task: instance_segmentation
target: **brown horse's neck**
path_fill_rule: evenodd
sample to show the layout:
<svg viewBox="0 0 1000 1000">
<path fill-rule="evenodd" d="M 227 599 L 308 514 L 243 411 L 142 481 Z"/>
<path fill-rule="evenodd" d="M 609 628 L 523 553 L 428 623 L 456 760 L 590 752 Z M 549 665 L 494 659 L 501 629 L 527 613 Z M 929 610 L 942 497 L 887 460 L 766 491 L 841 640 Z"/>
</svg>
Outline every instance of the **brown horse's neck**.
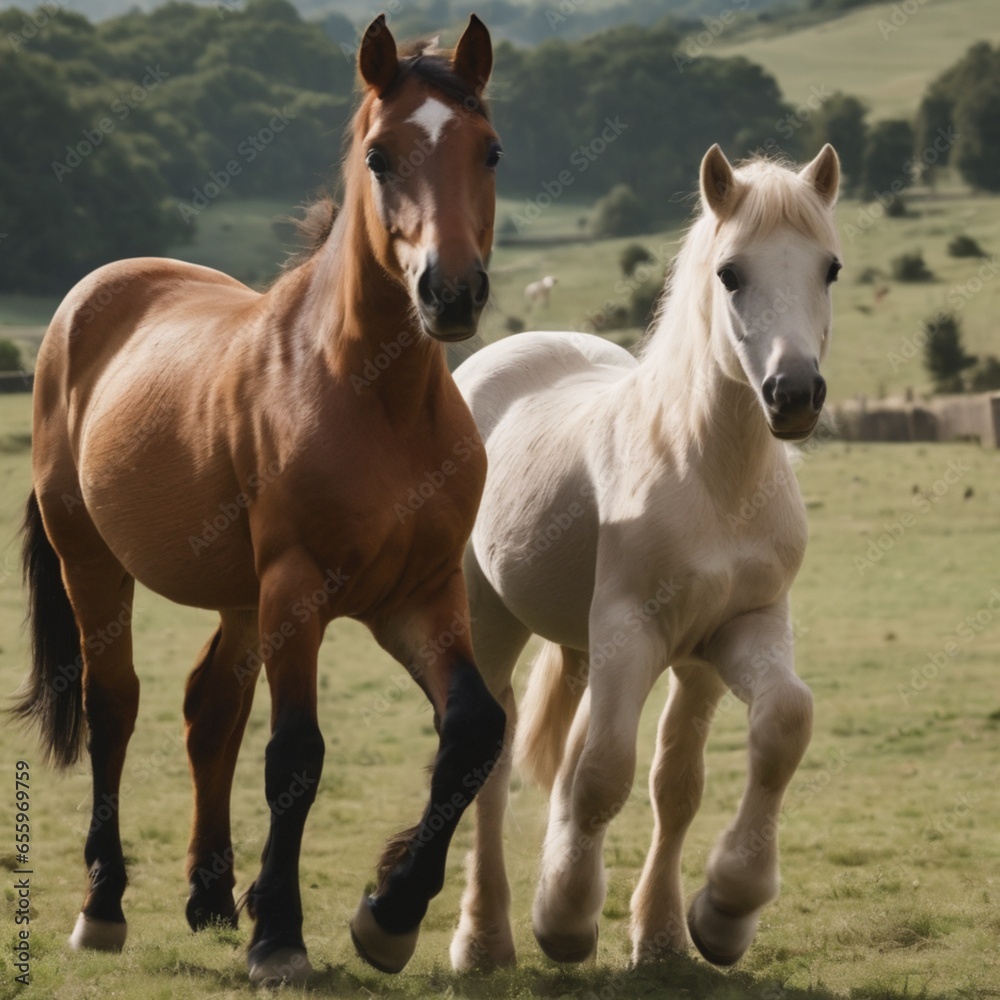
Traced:
<svg viewBox="0 0 1000 1000">
<path fill-rule="evenodd" d="M 333 378 L 359 397 L 377 399 L 393 424 L 412 424 L 417 413 L 432 403 L 447 371 L 443 346 L 423 332 L 406 289 L 380 265 L 373 252 L 365 228 L 363 212 L 347 206 L 337 220 L 327 241 L 309 263 L 301 317 Z"/>
</svg>

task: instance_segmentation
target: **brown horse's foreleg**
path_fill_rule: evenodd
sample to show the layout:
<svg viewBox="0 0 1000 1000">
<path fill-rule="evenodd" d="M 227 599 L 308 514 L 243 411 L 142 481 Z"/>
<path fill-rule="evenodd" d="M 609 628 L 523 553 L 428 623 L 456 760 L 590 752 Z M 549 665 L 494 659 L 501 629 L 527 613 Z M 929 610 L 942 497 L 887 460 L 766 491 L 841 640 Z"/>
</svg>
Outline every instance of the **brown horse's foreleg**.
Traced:
<svg viewBox="0 0 1000 1000">
<path fill-rule="evenodd" d="M 198 931 L 214 921 L 236 925 L 234 860 L 230 824 L 230 802 L 233 777 L 243 735 L 251 709 L 260 663 L 256 612 L 225 612 L 219 629 L 207 645 L 187 683 L 184 705 L 186 740 L 195 794 L 194 820 L 188 855 L 189 897 L 185 914 L 192 929 Z"/>
<path fill-rule="evenodd" d="M 323 577 L 302 561 L 277 567 L 262 579 L 260 629 L 262 634 L 280 638 L 280 642 L 270 640 L 265 652 L 265 667 L 272 700 L 271 737 L 265 752 L 265 792 L 270 811 L 270 825 L 259 876 L 247 893 L 247 907 L 255 922 L 248 958 L 251 981 L 267 985 L 301 982 L 310 972 L 302 931 L 302 911 L 299 884 L 299 858 L 304 825 L 321 777 L 325 745 L 317 721 L 317 656 L 325 622 L 314 613 L 304 621 L 289 612 L 302 594 L 311 594 L 323 586 Z"/>
<path fill-rule="evenodd" d="M 417 651 L 404 659 L 435 708 L 440 738 L 439 750 L 432 770 L 430 800 L 417 826 L 389 842 L 379 867 L 379 883 L 373 896 L 364 897 L 351 923 L 352 937 L 361 958 L 385 972 L 400 972 L 414 951 L 420 924 L 430 901 L 443 887 L 447 850 L 460 818 L 501 758 L 506 720 L 504 711 L 487 688 L 473 660 L 467 605 L 461 575 L 457 574 L 435 603 L 421 609 Z M 388 649 L 401 648 L 385 631 L 378 637 Z"/>
</svg>

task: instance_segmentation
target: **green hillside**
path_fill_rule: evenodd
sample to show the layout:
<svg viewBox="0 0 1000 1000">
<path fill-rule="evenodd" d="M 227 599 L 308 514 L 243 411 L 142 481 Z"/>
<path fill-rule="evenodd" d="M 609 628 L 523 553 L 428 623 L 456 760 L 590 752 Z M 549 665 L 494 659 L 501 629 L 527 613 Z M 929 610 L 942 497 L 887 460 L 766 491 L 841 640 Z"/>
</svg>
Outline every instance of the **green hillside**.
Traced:
<svg viewBox="0 0 1000 1000">
<path fill-rule="evenodd" d="M 873 119 L 913 116 L 929 82 L 956 61 L 972 43 L 979 40 L 1000 41 L 1000 9 L 995 0 L 913 0 L 906 4 L 884 3 L 860 8 L 840 18 L 786 33 L 729 41 L 724 33 L 706 53 L 721 56 L 743 55 L 762 66 L 776 77 L 787 100 L 794 105 L 807 101 L 816 90 L 831 92 L 838 90 L 858 96 L 870 105 Z M 910 16 L 904 11 L 916 7 Z"/>
</svg>

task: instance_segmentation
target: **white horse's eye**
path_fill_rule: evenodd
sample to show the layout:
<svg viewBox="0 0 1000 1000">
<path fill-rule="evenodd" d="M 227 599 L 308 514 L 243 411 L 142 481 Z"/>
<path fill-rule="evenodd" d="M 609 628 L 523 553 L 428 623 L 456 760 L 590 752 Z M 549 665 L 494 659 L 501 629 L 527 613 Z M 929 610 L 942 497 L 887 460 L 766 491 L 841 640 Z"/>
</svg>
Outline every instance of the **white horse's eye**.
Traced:
<svg viewBox="0 0 1000 1000">
<path fill-rule="evenodd" d="M 828 284 L 829 284 L 837 280 L 840 272 L 842 268 L 842 264 L 838 260 L 834 260 L 830 265 L 826 279 Z"/>
<path fill-rule="evenodd" d="M 736 292 L 740 287 L 740 281 L 734 269 L 730 267 L 724 267 L 717 272 L 718 276 L 722 282 L 726 290 L 730 292 Z"/>
</svg>

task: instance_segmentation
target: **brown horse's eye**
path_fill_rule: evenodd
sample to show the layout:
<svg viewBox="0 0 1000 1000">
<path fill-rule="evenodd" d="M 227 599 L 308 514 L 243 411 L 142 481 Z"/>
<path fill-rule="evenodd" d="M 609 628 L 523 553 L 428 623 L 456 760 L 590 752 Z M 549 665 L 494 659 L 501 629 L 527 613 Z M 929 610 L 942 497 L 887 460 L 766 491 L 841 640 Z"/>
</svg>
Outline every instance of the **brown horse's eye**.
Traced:
<svg viewBox="0 0 1000 1000">
<path fill-rule="evenodd" d="M 368 153 L 366 159 L 366 165 L 379 181 L 384 181 L 389 171 L 389 166 L 388 161 L 384 154 L 379 149 L 373 148 Z"/>
<path fill-rule="evenodd" d="M 495 169 L 503 155 L 503 150 L 499 143 L 494 142 L 489 148 L 485 163 L 486 167 L 490 169 Z"/>
</svg>

